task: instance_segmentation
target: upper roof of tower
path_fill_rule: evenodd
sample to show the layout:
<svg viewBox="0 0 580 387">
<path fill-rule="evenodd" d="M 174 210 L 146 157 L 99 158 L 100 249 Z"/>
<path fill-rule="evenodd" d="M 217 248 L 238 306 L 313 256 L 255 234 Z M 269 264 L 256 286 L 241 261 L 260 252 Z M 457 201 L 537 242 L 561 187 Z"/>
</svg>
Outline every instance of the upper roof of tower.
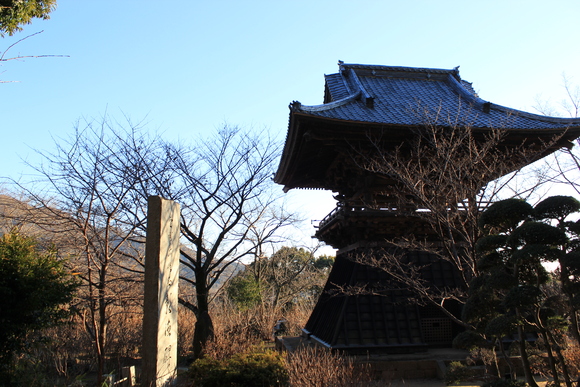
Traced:
<svg viewBox="0 0 580 387">
<path fill-rule="evenodd" d="M 329 188 L 314 182 L 322 173 L 322 168 L 330 160 L 318 160 L 323 164 L 316 168 L 318 176 L 313 169 L 313 154 L 321 153 L 327 158 L 333 156 L 332 148 L 337 141 L 349 141 L 370 131 L 387 130 L 389 135 L 401 139 L 410 128 L 428 124 L 442 126 L 463 126 L 482 131 L 498 128 L 505 129 L 518 139 L 546 137 L 559 133 L 566 133 L 546 154 L 562 146 L 567 146 L 580 135 L 580 118 L 567 118 L 549 117 L 525 112 L 495 104 L 479 98 L 470 83 L 461 79 L 458 68 L 450 69 L 420 68 L 356 64 L 349 64 L 339 61 L 339 73 L 325 75 L 324 104 L 308 106 L 296 101 L 290 104 L 290 120 L 287 138 L 279 168 L 274 180 L 289 189 L 298 187 L 307 188 Z"/>
<path fill-rule="evenodd" d="M 526 129 L 559 128 L 580 124 L 580 119 L 549 117 L 525 112 L 494 104 L 478 97 L 470 83 L 461 79 L 459 75 L 459 67 L 450 70 L 442 69 L 353 64 L 339 63 L 339 73 L 325 75 L 325 88 L 324 105 L 306 106 L 297 102 L 291 103 L 291 109 L 296 112 L 332 119 L 402 125 L 419 125 L 425 123 L 425 114 L 429 113 L 433 119 L 436 115 L 441 124 L 448 124 L 450 120 L 455 124 L 469 125 L 475 128 L 491 128 L 504 127 Z"/>
</svg>

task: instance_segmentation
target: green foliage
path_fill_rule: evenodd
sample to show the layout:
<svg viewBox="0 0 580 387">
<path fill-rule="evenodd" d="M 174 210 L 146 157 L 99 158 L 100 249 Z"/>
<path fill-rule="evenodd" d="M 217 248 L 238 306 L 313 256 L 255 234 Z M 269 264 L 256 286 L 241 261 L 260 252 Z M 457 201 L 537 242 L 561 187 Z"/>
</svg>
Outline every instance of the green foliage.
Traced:
<svg viewBox="0 0 580 387">
<path fill-rule="evenodd" d="M 522 199 L 517 199 L 513 198 L 500 201 L 493 204 L 483 213 L 481 215 L 478 222 L 480 227 L 496 230 L 498 232 L 505 232 L 516 227 L 521 222 L 532 216 L 534 211 L 533 207 Z"/>
<path fill-rule="evenodd" d="M 516 251 L 512 254 L 512 258 L 515 263 L 523 264 L 533 262 L 552 262 L 560 260 L 563 254 L 561 250 L 554 246 L 542 244 L 532 244 L 524 246 L 521 250 Z"/>
<path fill-rule="evenodd" d="M 65 269 L 63 261 L 58 259 L 54 252 L 45 252 L 37 250 L 35 240 L 13 231 L 0 237 L 0 364 L 7 364 L 12 358 L 15 353 L 24 347 L 27 334 L 31 331 L 55 325 L 62 321 L 69 314 L 62 306 L 70 301 L 77 286 L 77 282 Z"/>
<path fill-rule="evenodd" d="M 227 289 L 227 293 L 230 299 L 242 310 L 248 309 L 260 302 L 272 307 L 286 307 L 304 301 L 310 301 L 320 294 L 330 269 L 334 262 L 334 257 L 324 256 L 314 257 L 312 253 L 302 248 L 290 247 L 282 247 L 269 257 L 260 257 L 246 267 L 244 271 L 237 274 L 230 282 Z"/>
<path fill-rule="evenodd" d="M 467 380 L 472 377 L 472 373 L 468 366 L 458 361 L 454 361 L 449 364 L 444 375 L 444 381 L 446 385 L 458 384 L 459 383 Z"/>
<path fill-rule="evenodd" d="M 57 0 L 2 0 L 0 3 L 0 36 L 7 34 L 11 36 L 15 33 L 22 30 L 22 25 L 30 24 L 34 18 L 50 19 L 49 14 L 56 9 L 57 4 Z"/>
<path fill-rule="evenodd" d="M 580 219 L 574 222 L 563 222 L 567 229 L 571 232 L 577 235 L 580 235 Z"/>
<path fill-rule="evenodd" d="M 493 298 L 493 294 L 484 292 L 476 292 L 467 299 L 462 310 L 462 320 L 470 324 L 476 325 L 489 318 L 489 315 L 492 315 L 494 311 L 493 307 L 494 303 L 489 297 Z"/>
<path fill-rule="evenodd" d="M 526 222 L 513 231 L 508 238 L 508 244 L 512 246 L 517 247 L 527 244 L 537 244 L 558 245 L 562 245 L 568 242 L 568 239 L 565 232 L 556 227 L 540 222 Z"/>
<path fill-rule="evenodd" d="M 260 284 L 253 276 L 246 273 L 241 273 L 234 277 L 229 283 L 226 289 L 229 298 L 237 305 L 240 310 L 247 310 L 258 304 L 261 300 L 261 289 Z"/>
<path fill-rule="evenodd" d="M 314 268 L 321 270 L 329 269 L 333 266 L 335 259 L 335 257 L 326 255 L 322 255 L 317 258 L 314 259 L 313 263 L 312 263 Z"/>
<path fill-rule="evenodd" d="M 477 264 L 478 270 L 487 271 L 502 265 L 504 261 L 504 256 L 500 252 L 494 251 L 490 253 L 485 255 L 478 259 Z"/>
<path fill-rule="evenodd" d="M 580 251 L 574 251 L 565 255 L 562 259 L 561 263 L 568 269 L 571 274 L 577 277 L 580 277 Z"/>
<path fill-rule="evenodd" d="M 569 196 L 553 196 L 545 199 L 539 203 L 534 207 L 535 213 L 535 218 L 540 219 L 555 219 L 562 220 L 571 214 L 580 211 L 580 202 L 574 198 Z"/>
<path fill-rule="evenodd" d="M 312 264 L 314 260 L 312 253 L 302 248 L 290 247 L 285 246 L 276 251 L 270 258 L 271 265 L 278 269 L 285 269 L 289 268 L 295 272 L 302 270 L 306 264 Z"/>
<path fill-rule="evenodd" d="M 487 341 L 483 338 L 481 334 L 471 330 L 467 330 L 458 334 L 453 340 L 452 344 L 453 348 L 471 350 L 475 348 L 479 348 L 488 346 Z"/>
<path fill-rule="evenodd" d="M 476 251 L 481 254 L 491 252 L 496 250 L 497 248 L 506 244 L 507 236 L 505 235 L 491 234 L 493 235 L 487 235 L 479 239 L 476 244 Z"/>
<path fill-rule="evenodd" d="M 516 316 L 502 314 L 489 321 L 485 328 L 485 335 L 492 337 L 501 337 L 509 334 L 515 331 L 517 323 Z"/>
<path fill-rule="evenodd" d="M 529 307 L 534 307 L 539 304 L 539 299 L 542 295 L 541 291 L 538 287 L 531 285 L 527 285 L 525 284 L 511 288 L 504 298 L 502 305 L 508 310 L 514 310 L 517 308 L 524 310 Z"/>
<path fill-rule="evenodd" d="M 190 373 L 196 385 L 204 387 L 216 387 L 229 386 L 233 387 L 274 386 L 287 386 L 289 377 L 285 365 L 283 357 L 277 352 L 254 349 L 255 350 L 237 354 L 228 359 L 222 360 L 218 360 L 210 358 L 204 358 L 196 360 L 190 367 Z"/>
<path fill-rule="evenodd" d="M 522 200 L 510 199 L 494 203 L 480 217 L 480 227 L 491 235 L 481 238 L 477 245 L 479 275 L 470 283 L 469 296 L 462 315 L 478 332 L 493 340 L 517 332 L 520 337 L 531 330 L 548 337 L 548 331 L 566 331 L 566 309 L 571 310 L 570 295 L 578 290 L 572 282 L 575 277 L 574 264 L 567 261 L 575 261 L 575 256 L 570 254 L 580 245 L 575 222 L 567 222 L 565 217 L 580 210 L 580 202 L 570 197 L 559 196 L 546 199 L 533 208 Z M 558 262 L 560 266 L 559 278 L 560 284 L 560 295 L 550 294 L 550 289 L 555 290 L 550 284 L 552 277 L 543 266 L 547 262 Z M 525 341 L 518 341 L 518 347 L 527 380 L 533 380 L 530 358 Z M 546 343 L 553 350 L 560 348 L 556 338 Z M 518 385 L 511 382 L 503 381 L 489 386 L 511 386 Z M 568 305 L 559 299 L 568 298 Z M 571 289 L 565 294 L 562 290 Z"/>
</svg>

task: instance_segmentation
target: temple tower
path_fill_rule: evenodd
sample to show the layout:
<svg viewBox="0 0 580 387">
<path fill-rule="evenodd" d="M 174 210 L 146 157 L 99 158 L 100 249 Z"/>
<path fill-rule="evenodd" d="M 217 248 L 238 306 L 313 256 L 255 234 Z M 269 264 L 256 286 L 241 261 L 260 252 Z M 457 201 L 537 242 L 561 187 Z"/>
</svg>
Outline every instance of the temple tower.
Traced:
<svg viewBox="0 0 580 387">
<path fill-rule="evenodd" d="M 505 155 L 506 163 L 489 171 L 483 180 L 492 180 L 571 144 L 580 134 L 580 120 L 539 116 L 490 103 L 479 98 L 469 83 L 461 79 L 457 68 L 452 70 L 349 64 L 339 62 L 339 72 L 325 76 L 324 104 L 315 106 L 306 106 L 294 101 L 290 106 L 290 117 L 287 138 L 275 181 L 284 186 L 285 191 L 297 188 L 330 190 L 336 193 L 337 207 L 319 224 L 315 237 L 339 250 L 324 291 L 303 331 L 305 336 L 321 345 L 351 352 L 406 352 L 421 351 L 433 346 L 450 346 L 452 339 L 461 329 L 450 317 L 437 308 L 424 303 L 413 291 L 402 286 L 392 275 L 364 264 L 360 257 L 372 258 L 377 252 L 395 249 L 392 241 L 413 237 L 436 245 L 445 242 L 418 213 L 422 210 L 412 195 L 406 193 L 395 173 L 376 172 L 364 166 L 365 162 L 379 156 L 400 155 L 408 158 L 407 162 L 425 163 L 427 155 L 413 154 L 418 134 L 429 125 L 443 131 L 470 128 L 476 141 L 484 141 L 501 128 L 501 138 L 493 154 Z M 432 253 L 415 249 L 401 252 L 400 259 L 406 264 L 416 265 L 421 280 L 436 288 L 465 289 L 466 281 L 452 264 Z M 343 293 L 344 288 L 374 285 L 378 292 Z M 450 303 L 446 309 L 455 316 L 461 316 L 460 303 Z M 512 151 L 523 145 L 531 151 L 526 158 Z M 471 202 L 474 197 L 464 197 L 450 207 Z"/>
</svg>

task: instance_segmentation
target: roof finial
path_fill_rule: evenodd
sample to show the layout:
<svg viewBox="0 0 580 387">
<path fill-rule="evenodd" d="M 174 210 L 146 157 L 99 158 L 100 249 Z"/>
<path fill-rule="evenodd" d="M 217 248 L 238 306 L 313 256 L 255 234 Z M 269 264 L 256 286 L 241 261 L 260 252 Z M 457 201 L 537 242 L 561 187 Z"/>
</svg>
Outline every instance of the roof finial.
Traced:
<svg viewBox="0 0 580 387">
<path fill-rule="evenodd" d="M 292 111 L 296 111 L 301 109 L 302 104 L 298 101 L 292 101 L 292 102 L 289 106 L 290 110 Z"/>
</svg>

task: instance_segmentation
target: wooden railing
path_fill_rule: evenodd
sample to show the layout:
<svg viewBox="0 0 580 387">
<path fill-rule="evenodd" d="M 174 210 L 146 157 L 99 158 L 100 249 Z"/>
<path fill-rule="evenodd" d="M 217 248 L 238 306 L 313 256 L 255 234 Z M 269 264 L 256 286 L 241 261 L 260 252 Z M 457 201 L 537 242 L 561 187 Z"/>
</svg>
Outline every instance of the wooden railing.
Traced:
<svg viewBox="0 0 580 387">
<path fill-rule="evenodd" d="M 324 228 L 335 220 L 342 217 L 348 216 L 349 213 L 355 213 L 372 212 L 376 214 L 390 214 L 405 215 L 409 216 L 418 213 L 430 212 L 430 210 L 426 208 L 419 208 L 410 204 L 403 206 L 397 206 L 393 204 L 383 204 L 379 207 L 357 206 L 350 205 L 352 206 L 339 205 L 335 208 L 314 227 L 320 229 Z M 461 202 L 456 204 L 456 209 L 460 211 L 467 211 L 469 207 L 467 202 Z M 490 202 L 478 202 L 478 211 L 483 211 L 492 203 Z"/>
</svg>

